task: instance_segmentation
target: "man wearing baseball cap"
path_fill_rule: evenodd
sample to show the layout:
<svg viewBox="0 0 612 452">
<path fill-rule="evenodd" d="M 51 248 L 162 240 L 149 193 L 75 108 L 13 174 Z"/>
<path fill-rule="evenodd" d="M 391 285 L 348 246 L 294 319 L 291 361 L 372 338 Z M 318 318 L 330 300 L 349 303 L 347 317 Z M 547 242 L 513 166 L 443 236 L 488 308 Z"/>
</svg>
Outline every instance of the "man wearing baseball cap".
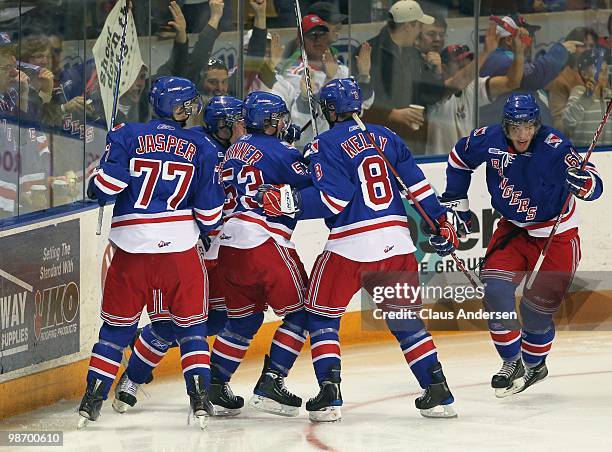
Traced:
<svg viewBox="0 0 612 452">
<path fill-rule="evenodd" d="M 568 62 L 571 54 L 575 52 L 578 45 L 583 45 L 578 41 L 567 41 L 553 44 L 546 52 L 540 54 L 530 62 L 525 63 L 523 77 L 519 89 L 524 92 L 531 92 L 538 101 L 540 108 L 543 123 L 551 123 L 552 119 L 548 108 L 543 102 L 539 101 L 538 90 L 542 89 L 558 76 Z M 491 20 L 497 24 L 497 34 L 500 38 L 499 47 L 489 56 L 480 69 L 480 77 L 505 75 L 513 60 L 512 41 L 519 29 L 526 30 L 529 39 L 525 39 L 526 49 L 527 54 L 534 32 L 540 29 L 540 26 L 529 24 L 523 16 L 506 16 L 499 18 L 492 15 Z M 481 125 L 489 125 L 499 117 L 503 108 L 504 100 L 500 97 L 497 101 L 480 109 Z"/>
<path fill-rule="evenodd" d="M 304 15 L 301 23 L 304 36 L 304 49 L 307 55 L 309 65 L 313 93 L 316 97 L 321 87 L 329 80 L 349 77 L 349 68 L 339 60 L 329 41 L 329 25 L 320 17 L 313 14 Z M 300 48 L 298 48 L 279 70 L 273 89 L 274 93 L 281 96 L 289 108 L 293 122 L 299 126 L 303 126 L 311 119 L 310 110 L 310 103 L 305 81 L 305 70 Z M 360 84 L 363 97 L 363 107 L 367 109 L 372 105 L 374 93 L 370 85 L 370 64 L 359 64 L 365 60 L 359 60 L 353 67 L 353 74 Z M 301 138 L 293 144 L 299 147 L 303 146 L 314 138 L 313 127 L 309 127 L 301 134 Z M 328 129 L 329 125 L 322 115 L 316 120 L 317 128 L 319 133 Z"/>
<path fill-rule="evenodd" d="M 432 105 L 443 98 L 445 90 L 441 76 L 429 65 L 415 45 L 421 29 L 421 24 L 432 24 L 435 18 L 425 14 L 418 2 L 411 0 L 400 0 L 389 9 L 389 19 L 378 35 L 368 41 L 372 49 L 371 55 L 372 61 L 371 80 L 375 94 L 374 105 L 366 114 L 366 120 L 375 123 L 384 124 L 397 131 L 400 136 L 410 144 L 413 153 L 424 153 L 424 136 L 415 143 L 415 131 L 423 126 L 424 119 L 422 106 Z M 411 104 L 422 107 L 414 108 Z"/>
</svg>

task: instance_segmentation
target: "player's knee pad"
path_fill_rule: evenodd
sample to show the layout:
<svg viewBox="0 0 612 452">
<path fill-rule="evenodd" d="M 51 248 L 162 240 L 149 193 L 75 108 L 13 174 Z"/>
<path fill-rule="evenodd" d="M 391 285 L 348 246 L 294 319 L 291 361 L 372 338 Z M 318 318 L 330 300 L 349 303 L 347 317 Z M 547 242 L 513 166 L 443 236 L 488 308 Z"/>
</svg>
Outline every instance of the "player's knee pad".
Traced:
<svg viewBox="0 0 612 452">
<path fill-rule="evenodd" d="M 546 333 L 552 328 L 554 328 L 553 315 L 549 313 L 542 313 L 531 308 L 529 304 L 525 303 L 525 299 L 522 299 L 520 305 L 521 316 L 523 323 L 523 330 L 534 333 Z"/>
<path fill-rule="evenodd" d="M 409 334 L 422 330 L 427 330 L 423 321 L 418 315 L 418 311 L 415 311 L 415 318 L 401 319 L 386 319 L 387 326 L 394 336 L 401 342 L 400 338 L 402 338 Z"/>
<path fill-rule="evenodd" d="M 199 323 L 186 327 L 180 327 L 176 325 L 173 325 L 174 334 L 179 345 L 182 345 L 187 342 L 191 340 L 202 340 L 206 341 L 207 333 L 206 323 Z"/>
<path fill-rule="evenodd" d="M 488 312 L 496 316 L 487 321 L 491 330 L 516 330 L 521 329 L 520 323 L 516 315 L 515 300 L 515 293 L 517 285 L 511 282 L 495 278 L 484 278 L 485 288 L 485 294 L 484 305 Z"/>
<path fill-rule="evenodd" d="M 122 351 L 131 341 L 137 329 L 137 324 L 126 326 L 114 326 L 107 323 L 104 321 L 99 333 L 99 341 L 104 343 L 112 348 Z"/>
<path fill-rule="evenodd" d="M 216 336 L 222 331 L 226 324 L 228 320 L 227 315 L 227 311 L 223 310 L 211 310 L 209 313 L 207 322 L 208 336 Z"/>
<path fill-rule="evenodd" d="M 309 312 L 307 315 L 307 329 L 310 334 L 311 338 L 324 333 L 329 332 L 335 331 L 336 335 L 338 333 L 340 324 L 340 317 L 329 317 Z"/>
<path fill-rule="evenodd" d="M 285 316 L 283 320 L 283 327 L 301 336 L 307 336 L 307 329 L 308 315 L 305 310 L 301 310 L 296 312 L 291 313 Z"/>
<path fill-rule="evenodd" d="M 401 348 L 402 347 L 414 344 L 425 338 L 430 336 L 430 334 L 427 330 L 423 323 L 422 328 L 415 330 L 391 331 L 396 338 Z"/>
<path fill-rule="evenodd" d="M 150 325 L 150 329 L 151 335 L 162 342 L 168 346 L 170 346 L 174 343 L 176 338 L 174 326 L 172 321 L 158 321 L 154 322 Z"/>
<path fill-rule="evenodd" d="M 264 315 L 263 311 L 258 313 L 255 313 L 243 318 L 229 318 L 224 329 L 221 333 L 222 336 L 228 333 L 240 336 L 240 337 L 246 339 L 248 343 L 257 332 L 263 323 Z"/>
</svg>

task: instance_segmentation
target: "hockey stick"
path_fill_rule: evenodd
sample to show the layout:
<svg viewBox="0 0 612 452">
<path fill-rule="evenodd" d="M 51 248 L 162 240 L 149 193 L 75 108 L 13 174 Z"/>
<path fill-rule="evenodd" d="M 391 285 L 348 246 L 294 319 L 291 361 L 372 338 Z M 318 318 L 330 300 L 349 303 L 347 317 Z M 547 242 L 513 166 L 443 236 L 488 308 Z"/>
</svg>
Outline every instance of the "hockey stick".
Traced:
<svg viewBox="0 0 612 452">
<path fill-rule="evenodd" d="M 117 107 L 120 85 L 122 64 L 127 30 L 127 26 L 129 19 L 130 6 L 126 0 L 125 11 L 125 20 L 123 26 L 119 58 L 117 64 L 117 74 L 115 84 L 115 89 L 113 95 L 113 102 L 111 118 L 111 122 L 108 126 L 108 130 L 111 130 L 115 124 Z M 100 206 L 98 210 L 98 218 L 96 231 L 96 235 L 101 235 L 104 211 L 104 206 Z M 108 151 L 106 151 L 103 157 L 106 161 L 108 157 Z"/>
<path fill-rule="evenodd" d="M 560 225 L 563 214 L 568 208 L 573 194 L 569 193 L 558 216 L 557 217 L 545 244 L 532 271 L 529 275 L 525 283 L 525 290 L 531 289 L 536 276 L 545 258 L 547 252 L 551 244 L 558 226 Z M 599 138 L 607 122 L 612 110 L 612 100 L 609 100 L 605 113 L 597 129 L 594 134 L 592 141 L 585 157 L 580 167 L 581 170 L 584 170 Z"/>
<path fill-rule="evenodd" d="M 300 47 L 302 59 L 305 67 L 305 78 L 307 94 L 309 99 L 309 103 L 311 118 L 314 134 L 316 137 L 318 134 L 318 129 L 316 121 L 317 116 L 311 79 L 310 69 L 304 43 L 304 35 L 302 25 L 302 16 L 299 3 L 299 0 L 295 0 L 294 4 L 300 40 Z"/>
<path fill-rule="evenodd" d="M 364 133 L 379 155 L 393 174 L 404 192 L 413 204 L 415 208 L 428 225 L 431 231 L 439 231 L 439 226 L 437 226 L 427 214 L 414 195 L 410 190 L 392 164 L 391 164 L 382 150 L 376 143 L 372 136 L 366 129 L 365 125 L 355 112 L 351 115 L 359 127 Z M 454 252 L 450 254 L 456 264 L 458 269 L 462 271 L 475 289 L 478 289 L 480 286 L 458 258 Z"/>
</svg>

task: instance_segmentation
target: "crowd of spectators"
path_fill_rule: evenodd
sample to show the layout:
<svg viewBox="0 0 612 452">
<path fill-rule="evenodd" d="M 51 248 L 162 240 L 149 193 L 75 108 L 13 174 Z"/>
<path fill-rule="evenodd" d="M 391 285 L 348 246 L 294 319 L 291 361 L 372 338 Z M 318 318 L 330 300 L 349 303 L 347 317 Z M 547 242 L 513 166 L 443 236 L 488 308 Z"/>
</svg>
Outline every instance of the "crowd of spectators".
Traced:
<svg viewBox="0 0 612 452">
<path fill-rule="evenodd" d="M 116 121 L 146 121 L 151 115 L 147 95 L 151 81 L 159 75 L 179 75 L 195 81 L 205 103 L 211 96 L 227 94 L 242 97 L 254 90 L 272 91 L 285 99 L 294 123 L 305 129 L 296 145 L 300 148 L 314 137 L 302 49 L 308 57 L 315 102 L 320 88 L 330 79 L 352 75 L 361 84 L 364 100 L 364 120 L 385 125 L 397 132 L 408 144 L 415 155 L 447 154 L 456 141 L 475 126 L 498 122 L 505 94 L 514 90 L 533 92 L 540 103 L 543 119 L 571 138 L 577 146 L 587 146 L 612 94 L 609 73 L 612 15 L 607 23 L 607 32 L 590 24 L 577 24 L 563 39 L 543 45 L 537 36 L 541 29 L 521 14 L 609 7 L 596 1 L 542 0 L 512 2 L 481 1 L 482 24 L 490 14 L 497 14 L 479 41 L 478 53 L 469 42 L 448 42 L 449 26 L 460 15 L 469 13 L 471 1 L 451 0 L 379 0 L 369 9 L 348 0 L 302 1 L 303 46 L 296 25 L 293 0 L 150 0 L 133 3 L 132 11 L 142 53 L 146 55 L 152 42 L 162 43 L 163 54 L 148 57 L 128 90 L 118 99 Z M 82 198 L 83 181 L 102 155 L 107 123 L 95 61 L 90 50 L 116 0 L 22 0 L 18 9 L 4 8 L 0 28 L 0 218 L 51 207 Z M 222 32 L 230 32 L 236 54 L 231 58 L 219 50 Z M 369 39 L 357 41 L 351 26 L 368 22 Z M 315 121 L 319 133 L 329 127 L 320 115 Z M 600 143 L 612 143 L 612 128 L 608 128 Z M 353 28 L 364 37 L 363 24 Z M 245 22 L 245 31 L 237 33 L 239 23 Z"/>
</svg>

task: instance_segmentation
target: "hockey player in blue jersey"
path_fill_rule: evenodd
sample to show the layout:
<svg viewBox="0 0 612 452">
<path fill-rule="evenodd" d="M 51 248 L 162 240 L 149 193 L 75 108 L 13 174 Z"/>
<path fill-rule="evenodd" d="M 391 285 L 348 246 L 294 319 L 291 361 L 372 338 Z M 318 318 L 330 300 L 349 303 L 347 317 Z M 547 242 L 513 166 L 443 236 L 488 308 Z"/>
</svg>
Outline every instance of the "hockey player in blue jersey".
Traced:
<svg viewBox="0 0 612 452">
<path fill-rule="evenodd" d="M 210 379 L 210 359 L 205 321 L 208 313 L 208 303 L 206 274 L 195 247 L 199 236 L 214 228 L 221 219 L 224 197 L 223 190 L 215 174 L 217 155 L 209 150 L 202 134 L 183 128 L 190 115 L 198 114 L 201 108 L 199 96 L 194 84 L 188 80 L 176 77 L 161 77 L 154 82 L 149 99 L 158 118 L 145 123 L 130 123 L 117 125 L 108 135 L 106 149 L 100 168 L 88 185 L 87 195 L 102 205 L 115 199 L 109 239 L 117 248 L 105 279 L 101 315 L 103 321 L 98 342 L 94 345 L 87 375 L 87 389 L 79 407 L 80 426 L 98 419 L 101 407 L 119 370 L 123 351 L 134 335 L 142 309 L 146 306 L 156 337 L 160 338 L 157 348 L 147 349 L 147 359 L 159 362 L 169 343 L 176 339 L 179 343 L 183 373 L 192 411 L 204 427 L 206 416 L 213 411 L 207 392 Z M 155 328 L 159 322 L 172 328 Z"/>
<path fill-rule="evenodd" d="M 172 322 L 161 320 L 153 324 L 146 325 L 133 340 L 132 352 L 127 369 L 122 375 L 115 389 L 115 399 L 112 406 L 117 412 L 124 413 L 137 402 L 136 394 L 140 385 L 151 381 L 153 371 L 169 348 L 177 345 L 176 340 L 169 344 L 156 332 L 163 331 L 163 337 L 172 337 Z M 204 110 L 205 127 L 199 126 L 189 129 L 201 134 L 207 151 L 217 155 L 218 163 L 222 161 L 226 149 L 245 132 L 242 117 L 243 102 L 230 96 L 215 96 L 209 100 Z M 197 246 L 200 255 L 204 261 L 208 275 L 209 289 L 209 312 L 206 324 L 208 336 L 215 336 L 224 326 L 227 318 L 219 270 L 216 264 L 218 245 L 216 238 L 221 225 L 207 234 L 201 236 Z M 209 388 L 209 398 L 215 410 L 215 415 L 224 413 L 228 410 L 235 410 L 241 408 L 243 404 L 242 399 L 233 395 L 229 387 L 212 379 Z"/>
<path fill-rule="evenodd" d="M 324 251 L 315 262 L 310 278 L 306 300 L 313 366 L 320 388 L 319 394 L 306 403 L 310 419 L 317 422 L 337 421 L 341 418 L 342 397 L 340 391 L 340 348 L 338 334 L 340 319 L 353 295 L 363 287 L 372 294 L 373 282 L 394 286 L 398 281 L 390 272 L 402 272 L 407 283 L 418 287 L 418 269 L 404 205 L 398 184 L 377 152 L 352 118 L 352 114 L 362 112 L 361 90 L 353 79 L 336 79 L 327 83 L 320 92 L 320 104 L 331 129 L 319 135 L 309 146 L 311 154 L 310 171 L 314 186 L 303 188 L 293 187 L 296 211 L 279 196 L 280 190 L 267 186 L 261 187 L 263 207 L 268 215 L 293 214 L 299 219 L 324 218 L 330 232 Z M 408 364 L 425 393 L 414 401 L 422 415 L 428 417 L 456 417 L 452 406 L 454 399 L 447 385 L 433 340 L 419 316 L 387 324 L 398 341 Z M 458 241 L 455 230 L 446 220 L 446 209 L 439 204 L 434 192 L 403 141 L 392 131 L 382 126 L 368 125 L 368 130 L 429 216 L 438 222 L 440 232 L 429 239 L 433 247 L 442 256 L 453 252 Z M 408 309 L 417 314 L 422 306 L 421 298 L 413 300 L 390 300 L 386 309 Z M 377 271 L 377 281 L 370 281 L 365 274 Z"/>
<path fill-rule="evenodd" d="M 267 219 L 254 198 L 258 193 L 257 187 L 262 184 L 291 184 L 301 188 L 311 183 L 300 153 L 294 147 L 280 140 L 289 124 L 289 112 L 282 98 L 273 94 L 256 91 L 249 94 L 245 100 L 244 119 L 248 134 L 243 136 L 226 151 L 222 166 L 222 181 L 233 188 L 233 197 L 227 197 L 226 210 L 233 210 L 225 222 L 219 237 L 218 264 L 221 268 L 228 316 L 228 322 L 214 342 L 211 358 L 211 369 L 214 381 L 229 382 L 245 354 L 253 337 L 262 324 L 267 306 L 284 320 L 275 333 L 261 376 L 255 387 L 250 404 L 257 409 L 286 416 L 297 416 L 302 400 L 284 387 L 284 380 L 299 354 L 306 339 L 306 314 L 303 308 L 307 275 L 290 239 L 297 220 L 286 217 L 275 219 Z"/>
<path fill-rule="evenodd" d="M 524 390 L 547 376 L 546 358 L 551 348 L 555 333 L 553 316 L 560 306 L 580 260 L 580 243 L 575 198 L 587 201 L 595 200 L 602 194 L 603 184 L 594 165 L 589 162 L 584 170 L 580 170 L 582 160 L 570 141 L 558 131 L 540 123 L 540 111 L 532 95 L 512 94 L 506 102 L 501 124 L 477 129 L 457 142 L 448 159 L 446 190 L 441 199 L 443 204 L 454 205 L 464 227 L 469 230 L 472 214 L 469 210 L 467 195 L 472 173 L 481 164 L 486 164 L 486 180 L 493 208 L 502 215 L 487 250 L 481 272 L 482 279 L 485 283 L 485 306 L 489 311 L 515 315 L 515 291 L 525 275 L 533 269 L 558 215 L 562 214 L 562 218 L 545 258 L 531 288 L 524 292 L 520 302 L 522 325 L 516 320 L 503 321 L 489 320 L 489 328 L 493 342 L 503 362 L 500 371 L 491 378 L 497 397 L 504 397 Z M 573 194 L 567 211 L 560 212 L 569 192 Z"/>
</svg>

